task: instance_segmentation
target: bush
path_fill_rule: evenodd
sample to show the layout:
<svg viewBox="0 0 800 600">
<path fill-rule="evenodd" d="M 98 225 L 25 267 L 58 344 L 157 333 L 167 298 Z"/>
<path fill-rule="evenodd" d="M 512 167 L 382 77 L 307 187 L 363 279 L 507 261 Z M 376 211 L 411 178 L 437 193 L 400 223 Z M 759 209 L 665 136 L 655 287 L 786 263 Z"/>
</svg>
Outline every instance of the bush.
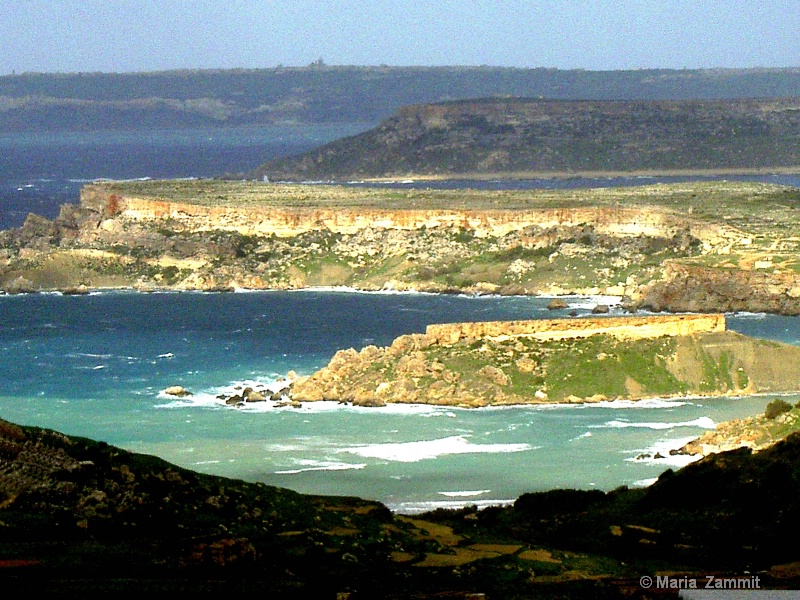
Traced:
<svg viewBox="0 0 800 600">
<path fill-rule="evenodd" d="M 764 414 L 767 419 L 772 420 L 782 414 L 791 410 L 792 406 L 787 402 L 781 399 L 776 399 L 768 404 Z"/>
</svg>

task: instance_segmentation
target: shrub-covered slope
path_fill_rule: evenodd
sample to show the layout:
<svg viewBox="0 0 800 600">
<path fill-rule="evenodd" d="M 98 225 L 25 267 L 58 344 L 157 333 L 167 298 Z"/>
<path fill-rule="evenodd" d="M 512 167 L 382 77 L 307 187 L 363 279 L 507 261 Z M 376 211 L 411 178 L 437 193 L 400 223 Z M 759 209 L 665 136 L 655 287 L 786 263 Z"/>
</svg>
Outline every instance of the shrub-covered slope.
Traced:
<svg viewBox="0 0 800 600">
<path fill-rule="evenodd" d="M 800 103 L 796 100 L 659 101 L 562 101 L 522 99 L 485 99 L 406 107 L 371 131 L 337 141 L 295 157 L 277 159 L 259 167 L 253 175 L 281 179 L 299 180 L 495 174 L 520 174 L 588 172 L 630 172 L 660 170 L 766 168 L 800 165 Z"/>
</svg>

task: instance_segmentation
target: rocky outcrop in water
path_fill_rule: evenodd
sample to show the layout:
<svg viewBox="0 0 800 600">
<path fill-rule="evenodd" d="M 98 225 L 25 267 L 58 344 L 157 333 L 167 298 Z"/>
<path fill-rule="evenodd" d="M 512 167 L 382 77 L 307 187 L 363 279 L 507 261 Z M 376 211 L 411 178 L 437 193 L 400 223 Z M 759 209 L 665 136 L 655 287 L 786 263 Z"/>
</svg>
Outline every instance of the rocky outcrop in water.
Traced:
<svg viewBox="0 0 800 600">
<path fill-rule="evenodd" d="M 658 311 L 688 312 L 705 311 L 734 312 L 741 311 L 775 313 L 789 315 L 800 315 L 800 274 L 784 271 L 776 272 L 725 268 L 721 269 L 706 268 L 699 266 L 670 263 L 666 268 L 664 278 L 643 289 L 640 298 L 634 303 L 635 307 Z"/>
<path fill-rule="evenodd" d="M 765 413 L 760 415 L 719 423 L 714 430 L 705 433 L 696 439 L 688 443 L 680 449 L 680 453 L 695 455 L 708 455 L 746 447 L 754 452 L 761 451 L 774 445 L 788 436 L 800 430 L 800 402 L 793 406 L 781 399 L 777 399 L 768 404 Z M 784 403 L 783 411 L 779 414 L 771 414 L 770 408 L 776 404 Z"/>
</svg>

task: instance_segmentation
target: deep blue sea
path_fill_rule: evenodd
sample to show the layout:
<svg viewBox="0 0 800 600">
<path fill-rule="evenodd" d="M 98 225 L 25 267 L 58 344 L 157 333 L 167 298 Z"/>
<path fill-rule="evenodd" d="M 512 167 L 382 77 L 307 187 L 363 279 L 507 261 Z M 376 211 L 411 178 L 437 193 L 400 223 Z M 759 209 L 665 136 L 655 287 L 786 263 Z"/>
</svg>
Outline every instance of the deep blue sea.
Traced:
<svg viewBox="0 0 800 600">
<path fill-rule="evenodd" d="M 21 225 L 29 211 L 51 218 L 56 217 L 60 204 L 78 201 L 79 190 L 86 182 L 100 178 L 120 179 L 209 177 L 248 172 L 269 159 L 300 153 L 338 138 L 357 133 L 369 128 L 370 124 L 355 123 L 351 124 L 306 126 L 253 126 L 229 128 L 206 128 L 167 130 L 31 133 L 0 134 L 0 229 Z"/>
<path fill-rule="evenodd" d="M 771 397 L 663 400 L 634 403 L 469 410 L 404 406 L 365 410 L 324 402 L 295 409 L 257 403 L 242 410 L 227 407 L 215 397 L 240 385 L 272 384 L 291 369 L 303 375 L 323 366 L 339 348 L 389 344 L 396 335 L 422 331 L 429 322 L 536 318 L 547 315 L 547 299 L 315 291 L 295 292 L 254 292 L 227 294 L 107 292 L 78 297 L 55 294 L 0 296 L 0 417 L 16 422 L 48 427 L 157 455 L 188 468 L 288 487 L 305 492 L 357 495 L 382 500 L 396 510 L 411 512 L 437 506 L 482 505 L 511 500 L 526 491 L 566 487 L 609 489 L 622 485 L 645 485 L 667 468 L 680 466 L 686 460 L 667 453 L 720 421 L 761 412 Z M 0 222 L 18 225 L 30 209 L 52 216 L 61 202 L 76 201 L 81 182 L 98 177 L 192 177 L 250 169 L 271 156 L 298 151 L 360 129 L 355 125 L 316 130 L 211 130 L 75 134 L 0 137 Z M 730 328 L 746 333 L 800 344 L 800 320 L 760 315 L 729 316 Z M 179 401 L 162 393 L 167 386 L 181 384 L 195 395 Z M 569 298 L 570 308 L 587 313 L 597 299 Z M 660 451 L 668 458 L 637 460 L 639 453 Z M 604 181 L 590 180 L 583 185 L 604 185 Z"/>
</svg>

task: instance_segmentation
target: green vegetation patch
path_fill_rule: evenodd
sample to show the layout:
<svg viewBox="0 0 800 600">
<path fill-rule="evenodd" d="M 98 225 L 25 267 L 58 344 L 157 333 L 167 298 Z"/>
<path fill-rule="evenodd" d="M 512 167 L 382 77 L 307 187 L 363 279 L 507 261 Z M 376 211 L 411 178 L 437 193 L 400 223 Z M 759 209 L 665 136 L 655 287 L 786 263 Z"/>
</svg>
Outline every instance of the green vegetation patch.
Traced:
<svg viewBox="0 0 800 600">
<path fill-rule="evenodd" d="M 599 394 L 608 397 L 625 397 L 631 395 L 649 394 L 653 395 L 683 393 L 688 387 L 676 378 L 666 365 L 666 358 L 674 352 L 674 341 L 670 338 L 647 339 L 621 342 L 611 336 L 597 335 L 588 338 L 547 342 L 543 345 L 549 350 L 545 368 L 545 377 L 548 393 L 551 399 L 562 399 L 569 396 L 588 397 Z"/>
</svg>

